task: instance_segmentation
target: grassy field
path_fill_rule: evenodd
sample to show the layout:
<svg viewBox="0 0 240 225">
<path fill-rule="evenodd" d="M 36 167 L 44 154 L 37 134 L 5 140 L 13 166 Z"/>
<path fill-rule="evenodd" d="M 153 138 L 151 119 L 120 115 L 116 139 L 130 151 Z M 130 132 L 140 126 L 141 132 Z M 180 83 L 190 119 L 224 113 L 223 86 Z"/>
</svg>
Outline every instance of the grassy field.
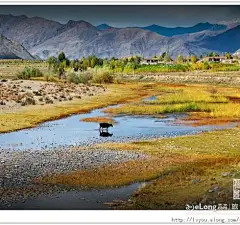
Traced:
<svg viewBox="0 0 240 225">
<path fill-rule="evenodd" d="M 112 114 L 120 114 L 143 115 L 156 115 L 168 113 L 189 113 L 187 120 L 197 120 L 200 124 L 202 121 L 200 120 L 225 121 L 238 121 L 240 118 L 240 97 L 239 99 L 240 92 L 240 88 L 215 87 L 204 85 L 192 85 L 177 87 L 171 87 L 171 85 L 166 85 L 158 89 L 161 95 L 158 95 L 156 100 L 128 104 L 115 108 L 111 108 L 104 111 Z"/>
<path fill-rule="evenodd" d="M 0 79 L 8 79 L 15 78 L 17 73 L 18 72 L 23 71 L 25 67 L 32 67 L 37 68 L 44 73 L 46 73 L 48 70 L 48 65 L 46 62 L 38 61 L 16 60 L 0 60 Z"/>
<path fill-rule="evenodd" d="M 130 114 L 134 115 L 139 114 L 160 116 L 166 113 L 185 112 L 190 113 L 190 117 L 186 119 L 197 120 L 200 124 L 204 121 L 210 123 L 221 121 L 221 122 L 226 121 L 226 122 L 239 120 L 240 116 L 240 105 L 238 101 L 240 90 L 236 88 L 222 88 L 224 87 L 211 88 L 211 86 L 196 85 L 184 86 L 176 86 L 153 83 L 128 83 L 126 84 L 114 84 L 106 86 L 108 90 L 106 93 L 88 98 L 75 100 L 65 103 L 60 103 L 52 105 L 37 106 L 26 106 L 12 113 L 0 113 L 0 119 L 1 123 L 0 132 L 6 132 L 26 128 L 33 127 L 44 121 L 52 120 L 64 117 L 72 114 L 89 112 L 90 110 L 115 104 L 124 103 L 129 103 L 116 108 L 110 108 L 105 112 L 116 114 Z M 140 101 L 142 98 L 151 95 L 155 95 L 159 97 L 154 101 L 144 102 Z M 98 123 L 100 118 L 97 118 Z M 234 102 L 230 99 L 236 100 Z"/>
<path fill-rule="evenodd" d="M 240 65 L 238 64 L 230 64 L 212 63 L 187 63 L 183 64 L 175 64 L 169 65 L 165 64 L 161 65 L 143 65 L 136 69 L 135 72 L 136 74 L 146 73 L 150 73 L 169 72 L 178 72 L 197 71 L 207 71 L 211 72 L 230 71 L 240 71 Z"/>
<path fill-rule="evenodd" d="M 151 95 L 154 91 L 158 85 L 156 84 L 141 84 L 133 83 L 131 84 L 124 84 L 120 85 L 118 84 L 108 85 L 106 93 L 96 96 L 79 99 L 71 101 L 65 103 L 61 103 L 50 105 L 26 106 L 21 108 L 15 112 L 3 113 L 5 112 L 0 113 L 0 133 L 13 131 L 16 130 L 33 127 L 45 121 L 53 120 L 65 117 L 72 114 L 81 113 L 85 113 L 97 108 L 105 107 L 109 105 L 124 103 L 138 100 L 144 97 Z"/>
<path fill-rule="evenodd" d="M 151 181 L 134 194 L 129 201 L 116 207 L 120 209 L 184 209 L 186 204 L 202 203 L 210 204 L 214 201 L 218 203 L 225 203 L 232 202 L 232 178 L 240 178 L 240 128 L 236 127 L 228 130 L 208 132 L 197 135 L 141 141 L 129 143 L 110 143 L 97 145 L 90 148 L 108 149 L 126 151 L 135 151 L 143 153 L 145 157 L 135 161 L 129 161 L 124 163 L 108 165 L 90 170 L 75 171 L 38 178 L 34 181 L 46 184 L 59 184 L 72 187 L 99 188 L 118 186 L 140 181 Z M 236 73 L 224 76 L 225 71 L 221 76 L 205 74 L 211 80 L 210 85 L 204 84 L 175 84 L 151 82 L 129 82 L 117 84 L 105 85 L 107 92 L 98 96 L 93 96 L 58 104 L 39 106 L 28 106 L 21 108 L 15 112 L 0 112 L 0 133 L 12 131 L 36 126 L 45 121 L 58 119 L 76 113 L 85 113 L 94 109 L 115 104 L 127 103 L 119 107 L 108 109 L 109 117 L 85 118 L 84 122 L 115 122 L 112 117 L 116 114 L 149 115 L 163 118 L 165 113 L 188 113 L 189 117 L 183 122 L 189 122 L 193 125 L 199 125 L 223 123 L 240 120 L 240 88 L 222 86 L 222 77 L 234 83 L 240 75 Z M 18 62 L 0 62 L 0 78 L 12 78 L 17 71 L 23 69 L 27 62 L 16 61 Z M 47 65 L 41 61 L 35 64 L 42 72 L 47 71 Z M 153 95 L 157 96 L 156 100 L 147 101 L 141 99 Z M 214 86 L 211 82 L 216 83 L 215 77 L 221 85 Z M 186 83 L 184 79 L 178 83 Z"/>
<path fill-rule="evenodd" d="M 184 209 L 186 204 L 194 204 L 199 203 L 208 204 L 212 204 L 214 201 L 218 203 L 232 203 L 232 178 L 240 178 L 240 139 L 239 141 L 240 130 L 239 126 L 232 129 L 220 131 L 207 132 L 197 135 L 134 142 L 130 143 L 117 143 L 99 144 L 95 148 L 128 151 L 136 151 L 145 154 L 146 158 L 114 165 L 109 165 L 91 170 L 74 171 L 69 173 L 48 176 L 38 179 L 37 182 L 48 184 L 61 184 L 72 187 L 100 188 L 125 185 L 133 182 L 146 181 L 151 181 L 134 194 L 129 201 L 119 205 L 113 206 L 119 209 Z M 216 87 L 204 85 L 157 85 L 154 89 L 157 97 L 156 100 L 132 102 L 128 104 L 115 108 L 108 109 L 107 112 L 116 113 L 153 115 L 157 116 L 169 112 L 186 112 L 190 113 L 189 119 L 197 120 L 200 124 L 198 125 L 234 121 L 239 120 L 240 116 L 239 95 L 239 89 L 230 87 Z"/>
<path fill-rule="evenodd" d="M 227 203 L 232 202 L 232 195 L 231 191 L 233 178 L 240 178 L 240 152 L 239 154 L 240 142 L 239 138 L 240 130 L 237 126 L 236 128 L 229 130 L 208 132 L 198 135 L 170 138 L 120 144 L 116 143 L 100 144 L 95 148 L 106 148 L 114 150 L 131 151 L 135 151 L 143 153 L 149 157 L 147 159 L 132 161 L 116 165 L 111 165 L 91 170 L 79 171 L 44 177 L 38 180 L 38 182 L 49 184 L 62 184 L 72 187 L 90 187 L 99 188 L 124 185 L 134 182 L 151 180 L 153 181 L 143 187 L 133 195 L 130 201 L 119 207 L 127 209 L 184 209 L 185 205 L 204 201 L 209 203 L 213 200 L 217 202 Z"/>
</svg>

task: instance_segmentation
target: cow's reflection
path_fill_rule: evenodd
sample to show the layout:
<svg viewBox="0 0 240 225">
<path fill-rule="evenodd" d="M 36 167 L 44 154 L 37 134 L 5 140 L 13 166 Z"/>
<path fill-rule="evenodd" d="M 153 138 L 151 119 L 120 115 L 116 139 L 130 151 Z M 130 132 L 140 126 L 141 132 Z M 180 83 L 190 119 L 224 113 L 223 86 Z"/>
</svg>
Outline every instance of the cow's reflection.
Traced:
<svg viewBox="0 0 240 225">
<path fill-rule="evenodd" d="M 113 136 L 113 134 L 108 132 L 109 131 L 101 131 L 101 129 L 99 135 L 102 137 L 109 137 Z"/>
</svg>

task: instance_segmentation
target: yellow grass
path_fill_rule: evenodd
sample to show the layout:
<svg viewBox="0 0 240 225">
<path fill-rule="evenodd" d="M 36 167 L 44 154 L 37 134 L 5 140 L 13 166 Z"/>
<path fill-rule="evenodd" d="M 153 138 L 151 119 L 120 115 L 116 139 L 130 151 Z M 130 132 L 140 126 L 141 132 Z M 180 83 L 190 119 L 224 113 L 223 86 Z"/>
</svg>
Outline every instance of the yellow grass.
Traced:
<svg viewBox="0 0 240 225">
<path fill-rule="evenodd" d="M 82 99 L 75 100 L 64 103 L 60 103 L 52 105 L 37 106 L 27 106 L 20 108 L 17 112 L 11 113 L 0 113 L 0 133 L 13 131 L 20 129 L 33 127 L 45 121 L 58 119 L 72 114 L 81 113 L 85 113 L 97 108 L 105 107 L 109 105 L 124 103 L 138 100 L 144 97 L 146 97 L 152 94 L 157 84 L 134 84 L 115 84 L 107 86 L 107 92 L 99 95 Z"/>
<path fill-rule="evenodd" d="M 171 157 L 165 157 L 160 160 L 155 158 L 151 158 L 147 160 L 131 161 L 114 165 L 106 166 L 90 170 L 75 171 L 68 173 L 49 176 L 35 180 L 42 183 L 47 184 L 62 184 L 68 186 L 79 187 L 96 188 L 100 188 L 125 185 L 134 182 L 146 180 L 150 180 L 158 177 L 164 170 L 167 166 L 174 165 L 181 162 L 185 162 L 193 160 L 192 157 L 185 157 L 177 155 L 176 158 L 173 154 Z"/>
<path fill-rule="evenodd" d="M 117 122 L 114 120 L 115 119 L 104 117 L 92 117 L 88 118 L 84 118 L 80 120 L 84 122 L 88 122 L 103 123 L 109 123 L 113 124 Z"/>
<path fill-rule="evenodd" d="M 212 87 L 204 85 L 193 85 L 177 87 L 166 86 L 164 87 L 160 87 L 158 91 L 162 94 L 157 96 L 157 100 L 146 102 L 139 102 L 139 103 L 123 105 L 119 107 L 115 108 L 109 108 L 104 112 L 115 114 L 122 114 L 145 115 L 153 115 L 155 116 L 160 114 L 185 112 L 190 114 L 195 113 L 195 118 L 198 117 L 198 119 L 205 118 L 223 120 L 227 120 L 231 121 L 240 119 L 240 101 L 238 96 L 240 92 L 239 88 L 234 88 Z"/>
<path fill-rule="evenodd" d="M 209 164 L 216 165 L 216 163 L 220 166 L 224 168 L 225 164 L 227 163 L 232 165 L 240 162 L 239 154 L 240 144 L 239 136 L 240 134 L 240 128 L 235 128 L 231 130 L 218 131 L 183 137 L 169 138 L 138 142 L 126 143 L 117 143 L 99 144 L 95 148 L 128 151 L 138 151 L 148 156 L 146 158 L 119 164 L 108 165 L 90 170 L 75 171 L 67 173 L 48 176 L 39 179 L 36 181 L 48 184 L 63 184 L 68 186 L 89 187 L 101 188 L 111 186 L 118 186 L 138 181 L 150 180 L 169 173 L 171 171 L 180 171 L 189 165 L 189 163 L 198 163 L 199 169 L 201 169 L 201 162 L 204 162 L 203 166 L 207 166 L 205 162 L 210 161 Z"/>
<path fill-rule="evenodd" d="M 17 61 L 11 60 L 13 61 L 7 60 L 0 60 L 0 79 L 5 78 L 3 79 L 13 78 L 16 76 L 17 72 L 22 71 L 26 67 L 34 67 L 39 69 L 44 73 L 48 71 L 48 64 L 44 62 L 32 61 Z"/>
<path fill-rule="evenodd" d="M 132 203 L 121 206 L 121 208 L 130 209 L 185 209 L 187 204 L 190 205 L 195 205 L 201 202 L 203 207 L 206 204 L 211 204 L 215 201 L 215 204 L 222 203 L 226 204 L 233 203 L 232 194 L 232 174 L 236 178 L 240 177 L 237 173 L 238 170 L 235 165 L 239 164 L 239 160 L 235 158 L 210 157 L 208 158 L 199 158 L 199 160 L 191 163 L 187 163 L 178 167 L 175 167 L 175 171 L 166 175 L 163 179 L 159 179 L 137 191 L 132 198 Z M 219 190 L 210 194 L 209 190 L 213 190 L 214 187 L 219 187 Z M 221 175 L 227 171 L 231 171 L 230 175 L 225 177 Z"/>
</svg>

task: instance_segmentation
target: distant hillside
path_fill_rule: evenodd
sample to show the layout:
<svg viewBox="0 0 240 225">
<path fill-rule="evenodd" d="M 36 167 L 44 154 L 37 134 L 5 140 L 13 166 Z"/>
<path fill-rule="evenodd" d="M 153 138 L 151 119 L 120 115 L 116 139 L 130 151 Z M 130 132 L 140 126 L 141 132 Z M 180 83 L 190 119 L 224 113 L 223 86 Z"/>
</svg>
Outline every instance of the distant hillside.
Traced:
<svg viewBox="0 0 240 225">
<path fill-rule="evenodd" d="M 112 28 L 112 27 L 107 24 L 100 24 L 102 25 L 98 25 L 97 28 L 102 31 L 107 29 Z"/>
<path fill-rule="evenodd" d="M 86 57 L 90 55 L 95 55 L 103 58 L 118 57 L 122 57 L 134 55 L 143 55 L 146 57 L 150 57 L 155 55 L 159 55 L 165 52 L 168 52 L 170 56 L 174 58 L 181 54 L 185 56 L 194 54 L 199 56 L 212 51 L 189 43 L 185 43 L 181 38 L 170 38 L 162 36 L 153 32 L 137 28 L 114 28 L 100 31 L 90 24 L 82 22 L 81 24 L 66 31 L 55 37 L 48 40 L 40 45 L 36 46 L 30 50 L 31 54 L 46 58 L 52 55 L 56 56 L 58 54 L 63 50 L 69 58 L 77 58 Z"/>
<path fill-rule="evenodd" d="M 240 55 L 240 49 L 239 49 L 232 55 L 235 55 L 239 57 Z"/>
<path fill-rule="evenodd" d="M 36 55 L 42 58 L 46 58 L 53 55 L 55 56 L 57 55 L 62 51 L 64 51 L 66 55 L 70 58 L 77 58 L 88 55 L 88 54 L 84 49 L 85 46 L 91 42 L 95 38 L 99 35 L 100 35 L 100 31 L 95 27 L 89 23 L 88 23 L 84 21 L 79 21 L 74 23 L 74 26 L 72 22 L 70 23 L 72 24 L 65 25 L 65 28 L 57 35 L 34 47 L 29 50 L 33 55 Z"/>
<path fill-rule="evenodd" d="M 217 51 L 224 52 L 232 52 L 232 53 L 236 51 L 240 48 L 240 41 L 239 43 L 240 37 L 240 25 L 236 27 L 235 27 L 220 34 L 212 37 L 207 38 L 196 44 L 205 48 L 210 48 Z"/>
<path fill-rule="evenodd" d="M 218 25 L 207 23 L 199 23 L 194 26 L 190 27 L 182 27 L 170 28 L 157 25 L 154 24 L 154 25 L 143 27 L 141 27 L 142 29 L 149 30 L 153 32 L 155 32 L 161 35 L 171 37 L 177 35 L 193 33 L 202 31 L 207 30 L 221 30 L 226 29 L 226 26 L 224 25 Z"/>
<path fill-rule="evenodd" d="M 18 43 L 14 41 L 11 41 L 2 35 L 0 33 L 0 59 L 25 59 L 29 60 L 34 59 L 32 55 L 22 46 Z"/>
<path fill-rule="evenodd" d="M 63 25 L 57 22 L 38 17 L 29 18 L 25 16 L 0 15 L 0 33 L 11 40 L 14 40 L 18 42 L 23 45 L 26 49 L 29 49 L 33 47 L 58 34 L 58 30 Z"/>
<path fill-rule="evenodd" d="M 91 55 L 95 55 L 101 57 L 122 57 L 134 55 L 142 55 L 146 57 L 150 57 L 167 52 L 172 58 L 176 58 L 180 54 L 184 56 L 195 55 L 199 56 L 215 50 L 219 52 L 226 51 L 234 52 L 240 48 L 239 41 L 240 28 L 236 25 L 239 21 L 228 22 L 223 22 L 220 24 L 200 23 L 190 27 L 183 27 L 169 28 L 156 25 L 140 28 L 135 27 L 123 28 L 114 28 L 106 24 L 102 24 L 96 27 L 85 21 L 76 21 L 70 20 L 68 23 L 64 24 L 38 17 L 34 17 L 30 18 L 26 16 L 0 15 L 0 33 L 10 40 L 20 43 L 23 47 L 35 57 L 45 59 L 50 56 L 57 56 L 61 51 L 65 52 L 67 57 L 71 59 L 85 57 Z"/>
</svg>

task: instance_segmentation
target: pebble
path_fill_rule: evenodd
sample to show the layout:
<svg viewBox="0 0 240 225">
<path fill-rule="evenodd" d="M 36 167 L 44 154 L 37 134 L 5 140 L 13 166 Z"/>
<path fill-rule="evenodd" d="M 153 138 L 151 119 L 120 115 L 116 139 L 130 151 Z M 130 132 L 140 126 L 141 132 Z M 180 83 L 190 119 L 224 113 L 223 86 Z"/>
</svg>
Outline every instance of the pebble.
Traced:
<svg viewBox="0 0 240 225">
<path fill-rule="evenodd" d="M 61 148 L 52 150 L 38 151 L 25 150 L 23 151 L 11 151 L 0 150 L 0 156 L 1 160 L 0 169 L 0 184 L 1 188 L 22 188 L 33 185 L 33 179 L 44 176 L 54 174 L 69 172 L 77 170 L 97 168 L 97 167 L 108 164 L 124 162 L 131 160 L 138 160 L 147 156 L 141 153 L 120 151 L 104 149 L 82 150 L 77 150 L 77 148 Z M 6 195 L 0 198 L 0 205 L 12 204 L 11 199 L 20 199 L 20 201 L 24 200 L 27 196 L 17 193 L 14 193 L 15 197 Z M 27 193 L 28 197 L 31 193 Z M 64 191 L 68 191 L 66 188 Z"/>
</svg>

